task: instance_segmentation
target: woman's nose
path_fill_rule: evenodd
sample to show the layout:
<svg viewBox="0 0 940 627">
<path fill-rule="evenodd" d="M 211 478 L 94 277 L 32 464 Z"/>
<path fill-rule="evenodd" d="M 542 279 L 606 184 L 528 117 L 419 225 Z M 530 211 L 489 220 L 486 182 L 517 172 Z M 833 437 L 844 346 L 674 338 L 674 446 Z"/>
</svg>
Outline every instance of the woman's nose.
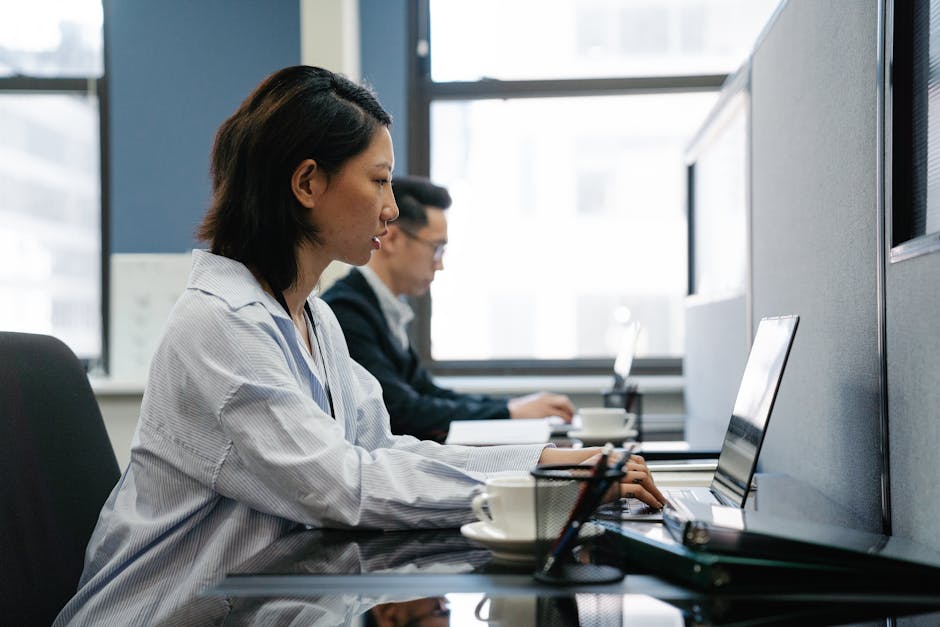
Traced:
<svg viewBox="0 0 940 627">
<path fill-rule="evenodd" d="M 391 190 L 391 186 L 389 184 L 385 206 L 383 209 L 383 214 L 385 222 L 393 221 L 397 219 L 399 215 L 399 209 L 395 200 L 394 195 Z"/>
</svg>

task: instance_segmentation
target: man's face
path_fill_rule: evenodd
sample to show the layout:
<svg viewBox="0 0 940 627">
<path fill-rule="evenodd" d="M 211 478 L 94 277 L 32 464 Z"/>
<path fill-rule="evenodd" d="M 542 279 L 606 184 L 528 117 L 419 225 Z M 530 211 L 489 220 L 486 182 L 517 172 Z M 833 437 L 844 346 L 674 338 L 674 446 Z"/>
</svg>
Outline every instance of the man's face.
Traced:
<svg viewBox="0 0 940 627">
<path fill-rule="evenodd" d="M 400 241 L 391 264 L 393 274 L 394 290 L 398 295 L 419 296 L 428 291 L 437 271 L 443 269 L 443 248 L 447 241 L 447 229 L 446 212 L 440 208 L 426 207 L 427 224 L 417 229 L 406 224 L 389 224 L 389 228 L 398 230 L 397 236 Z"/>
</svg>

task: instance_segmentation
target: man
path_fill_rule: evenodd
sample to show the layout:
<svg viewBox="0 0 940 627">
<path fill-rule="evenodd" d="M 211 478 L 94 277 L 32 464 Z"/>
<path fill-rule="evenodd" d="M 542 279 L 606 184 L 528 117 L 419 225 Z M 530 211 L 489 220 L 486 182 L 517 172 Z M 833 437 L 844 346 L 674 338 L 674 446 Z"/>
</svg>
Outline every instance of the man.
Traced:
<svg viewBox="0 0 940 627">
<path fill-rule="evenodd" d="M 451 204 L 451 197 L 446 189 L 420 177 L 404 176 L 393 180 L 393 193 L 400 212 L 397 221 L 388 225 L 389 231 L 367 265 L 353 269 L 323 294 L 323 299 L 332 307 L 344 332 L 351 356 L 374 375 L 381 383 L 393 433 L 443 441 L 452 420 L 560 417 L 569 422 L 575 407 L 567 396 L 542 392 L 510 399 L 459 393 L 437 386 L 419 361 L 409 342 L 407 326 L 414 315 L 404 298 L 427 293 L 437 271 L 443 269 L 443 256 L 447 238 L 446 210 Z"/>
</svg>

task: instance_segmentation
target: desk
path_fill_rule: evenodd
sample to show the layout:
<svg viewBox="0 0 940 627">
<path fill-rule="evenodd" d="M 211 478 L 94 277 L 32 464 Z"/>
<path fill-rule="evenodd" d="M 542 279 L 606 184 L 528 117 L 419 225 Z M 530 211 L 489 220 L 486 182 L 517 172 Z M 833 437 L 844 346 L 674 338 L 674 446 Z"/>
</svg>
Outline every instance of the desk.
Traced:
<svg viewBox="0 0 940 627">
<path fill-rule="evenodd" d="M 940 611 L 940 597 L 932 599 L 876 594 L 781 594 L 709 596 L 683 589 L 641 572 L 630 573 L 618 584 L 556 587 L 538 583 L 530 576 L 528 567 L 492 563 L 489 552 L 453 530 L 406 532 L 352 532 L 311 530 L 288 535 L 241 566 L 206 593 L 202 601 L 226 600 L 225 624 L 280 624 L 287 618 L 304 625 L 369 625 L 361 615 L 388 612 L 430 615 L 444 598 L 451 609 L 451 620 L 433 624 L 474 625 L 627 625 L 641 621 L 653 625 L 689 625 L 737 623 L 826 624 L 924 614 Z"/>
<path fill-rule="evenodd" d="M 228 575 L 206 591 L 196 604 L 214 604 L 226 624 L 279 624 L 286 617 L 304 625 L 382 625 L 383 613 L 416 614 L 432 618 L 446 602 L 452 612 L 448 623 L 442 615 L 438 624 L 527 626 L 532 625 L 668 625 L 775 624 L 824 625 L 883 620 L 894 617 L 915 617 L 914 624 L 940 624 L 940 591 L 923 596 L 867 590 L 820 592 L 795 585 L 782 592 L 708 594 L 677 586 L 634 564 L 621 582 L 603 585 L 553 586 L 537 582 L 531 575 L 532 565 L 495 562 L 489 549 L 461 535 L 457 529 L 398 532 L 303 530 L 287 535 L 242 564 L 228 569 Z M 747 505 L 763 510 L 779 509 L 781 513 L 851 527 L 855 521 L 850 511 L 826 500 L 810 486 L 803 485 L 784 475 L 758 475 L 756 494 Z M 377 613 L 377 619 L 362 618 Z"/>
<path fill-rule="evenodd" d="M 940 624 L 940 591 L 923 596 L 872 590 L 842 590 L 825 592 L 801 588 L 798 581 L 783 591 L 752 593 L 728 592 L 709 594 L 681 587 L 653 575 L 646 565 L 633 563 L 622 582 L 601 585 L 553 586 L 537 582 L 531 575 L 532 565 L 496 562 L 487 548 L 461 535 L 458 529 L 386 532 L 307 530 L 285 536 L 250 560 L 227 570 L 230 574 L 206 591 L 200 603 L 216 602 L 227 624 L 278 624 L 284 616 L 301 617 L 301 625 L 370 625 L 382 622 L 363 622 L 363 614 L 390 612 L 427 614 L 438 610 L 445 599 L 451 610 L 451 621 L 436 624 L 471 625 L 576 625 L 619 626 L 640 622 L 647 625 L 764 624 L 824 625 L 883 620 L 891 617 L 916 616 L 915 624 Z M 757 478 L 757 489 L 747 507 L 851 527 L 856 523 L 852 512 L 824 498 L 817 490 L 785 476 L 761 474 Z M 606 543 L 596 543 L 602 552 Z"/>
<path fill-rule="evenodd" d="M 553 443 L 563 446 L 571 446 L 572 442 L 578 447 L 584 445 L 583 441 L 573 437 L 569 439 L 569 433 L 575 430 L 571 425 L 555 422 L 559 419 L 536 419 L 516 420 L 494 419 L 490 420 L 460 420 L 452 422 L 446 443 L 451 444 L 478 446 L 483 445 Z M 641 445 L 644 454 L 661 459 L 683 459 L 703 457 L 717 457 L 717 450 L 704 451 L 691 449 L 688 443 L 681 440 L 684 417 L 679 415 L 650 415 L 645 418 L 647 425 L 656 425 L 658 432 L 654 435 L 647 433 L 646 440 Z M 615 445 L 621 444 L 624 440 L 612 440 Z M 591 446 L 604 443 L 591 442 Z"/>
</svg>

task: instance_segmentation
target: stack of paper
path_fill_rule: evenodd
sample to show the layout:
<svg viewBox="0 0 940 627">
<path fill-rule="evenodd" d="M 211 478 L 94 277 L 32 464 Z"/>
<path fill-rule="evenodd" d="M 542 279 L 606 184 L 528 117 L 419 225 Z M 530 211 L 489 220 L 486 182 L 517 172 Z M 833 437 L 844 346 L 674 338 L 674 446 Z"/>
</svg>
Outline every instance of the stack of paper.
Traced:
<svg viewBox="0 0 940 627">
<path fill-rule="evenodd" d="M 451 422 L 449 432 L 445 444 L 469 445 L 542 444 L 548 442 L 551 434 L 551 427 L 548 419 L 498 419 L 496 420 L 479 420 L 457 421 Z"/>
</svg>

